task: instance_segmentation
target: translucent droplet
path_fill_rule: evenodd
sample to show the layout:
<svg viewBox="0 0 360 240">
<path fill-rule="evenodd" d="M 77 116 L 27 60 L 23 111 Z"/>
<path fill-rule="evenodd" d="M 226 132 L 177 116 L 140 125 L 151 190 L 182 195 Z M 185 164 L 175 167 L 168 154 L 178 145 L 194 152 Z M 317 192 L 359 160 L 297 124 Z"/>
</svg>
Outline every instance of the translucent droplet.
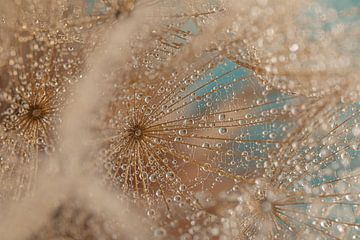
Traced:
<svg viewBox="0 0 360 240">
<path fill-rule="evenodd" d="M 220 128 L 219 128 L 218 132 L 221 134 L 226 134 L 228 130 L 226 129 L 228 128 L 222 127 Z"/>
<path fill-rule="evenodd" d="M 150 182 L 156 182 L 157 177 L 156 174 L 151 174 L 149 177 Z"/>
<path fill-rule="evenodd" d="M 157 197 L 161 197 L 163 195 L 161 189 L 158 189 L 155 194 L 156 194 Z"/>
<path fill-rule="evenodd" d="M 150 96 L 146 96 L 144 99 L 145 103 L 149 103 L 151 99 L 151 97 Z"/>
<path fill-rule="evenodd" d="M 178 134 L 181 135 L 186 135 L 187 134 L 187 130 L 186 129 L 182 129 L 178 131 Z"/>
<path fill-rule="evenodd" d="M 186 185 L 185 184 L 181 184 L 179 187 L 180 192 L 181 191 L 185 191 L 186 189 Z"/>
<path fill-rule="evenodd" d="M 294 52 L 298 51 L 299 47 L 299 45 L 295 43 L 296 44 L 292 44 L 289 48 L 290 51 Z"/>
<path fill-rule="evenodd" d="M 157 237 L 165 237 L 167 234 L 165 229 L 163 228 L 158 228 L 154 230 L 154 236 Z"/>
<path fill-rule="evenodd" d="M 209 148 L 210 146 L 210 144 L 205 142 L 205 143 L 202 144 L 202 147 L 205 148 Z"/>
<path fill-rule="evenodd" d="M 175 176 L 174 172 L 170 171 L 166 173 L 166 178 L 171 179 L 169 180 L 173 180 L 175 177 Z"/>
<path fill-rule="evenodd" d="M 360 125 L 357 125 L 353 127 L 352 132 L 353 133 L 355 137 L 359 137 L 360 135 Z"/>
<path fill-rule="evenodd" d="M 154 209 L 150 209 L 147 211 L 147 215 L 150 216 L 154 216 L 155 214 L 155 210 Z"/>
<path fill-rule="evenodd" d="M 225 114 L 219 114 L 218 118 L 220 121 L 224 121 L 225 119 Z"/>
</svg>

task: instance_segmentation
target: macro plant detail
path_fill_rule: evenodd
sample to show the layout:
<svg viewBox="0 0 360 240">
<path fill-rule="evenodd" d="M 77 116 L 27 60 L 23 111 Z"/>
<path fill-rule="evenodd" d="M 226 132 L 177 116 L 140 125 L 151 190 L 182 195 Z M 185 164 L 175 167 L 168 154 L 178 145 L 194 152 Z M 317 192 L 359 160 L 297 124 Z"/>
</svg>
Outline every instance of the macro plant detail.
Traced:
<svg viewBox="0 0 360 240">
<path fill-rule="evenodd" d="M 236 208 L 232 209 L 225 224 L 231 236 L 237 235 L 240 239 L 247 238 L 251 239 L 255 238 L 311 238 L 320 237 L 326 239 L 357 239 L 359 228 L 358 220 L 359 216 L 358 207 L 358 179 L 359 173 L 357 159 L 359 152 L 359 136 L 357 132 L 359 110 L 358 105 L 353 105 L 324 110 L 329 120 L 324 122 L 318 116 L 303 128 L 308 134 L 295 136 L 296 140 L 292 140 L 292 146 L 286 146 L 275 155 L 269 155 L 268 168 L 264 167 L 264 176 L 254 179 L 250 185 L 237 186 L 238 202 Z M 278 165 L 276 169 L 271 166 Z M 239 215 L 243 217 L 239 220 Z"/>
<path fill-rule="evenodd" d="M 359 153 L 358 115 L 359 111 L 358 104 L 353 105 L 340 106 L 335 109 L 329 108 L 318 110 L 314 118 L 308 119 L 299 131 L 293 128 L 293 133 L 288 138 L 290 144 L 285 144 L 277 151 L 268 155 L 264 161 L 257 164 L 258 174 L 248 175 L 248 180 L 229 186 L 224 185 L 221 190 L 208 197 L 208 205 L 189 216 L 191 223 L 185 224 L 183 217 L 175 220 L 185 225 L 181 228 L 178 224 L 174 230 L 170 224 L 165 225 L 168 232 L 179 231 L 175 233 L 183 239 L 188 239 L 194 236 L 198 238 L 221 239 L 345 239 L 356 239 L 359 233 L 358 190 L 359 175 L 357 158 Z M 323 114 L 328 116 L 329 121 L 322 121 Z"/>
<path fill-rule="evenodd" d="M 359 6 L 355 1 L 307 0 L 285 2 L 280 0 L 55 0 L 28 0 L 0 1 L 0 236 L 5 239 L 198 239 L 218 240 L 244 239 L 358 239 L 360 235 L 359 196 L 359 150 L 360 124 L 358 62 Z"/>
<path fill-rule="evenodd" d="M 97 136 L 102 133 L 107 134 L 99 139 L 105 138 L 99 158 L 108 174 L 108 178 L 125 191 L 137 197 L 141 196 L 150 202 L 157 198 L 164 202 L 195 202 L 191 192 L 213 188 L 217 181 L 222 182 L 223 178 L 233 181 L 241 181 L 246 173 L 251 173 L 254 161 L 259 158 L 250 152 L 241 151 L 242 148 L 260 152 L 281 143 L 275 133 L 270 133 L 273 127 L 279 128 L 286 120 L 294 117 L 290 109 L 298 107 L 297 97 L 287 95 L 275 90 L 268 90 L 252 75 L 251 71 L 227 60 L 223 65 L 218 66 L 215 70 L 207 69 L 208 62 L 199 70 L 194 70 L 192 75 L 178 75 L 174 72 L 169 80 L 164 82 L 160 88 L 156 88 L 156 80 L 151 84 L 133 84 L 128 90 L 121 86 L 114 90 L 113 100 L 104 114 L 104 124 L 100 124 Z M 262 134 L 253 133 L 253 128 L 264 128 Z M 208 179 L 214 179 L 214 183 L 208 184 Z M 197 182 L 187 181 L 194 178 Z M 217 61 L 211 57 L 209 61 Z M 277 103 L 278 107 L 270 106 Z M 229 103 L 224 107 L 223 102 Z"/>
<path fill-rule="evenodd" d="M 83 27 L 84 22 L 90 21 L 87 16 L 80 17 L 68 16 L 74 8 L 72 4 L 68 6 L 64 3 L 48 3 L 42 2 L 37 7 L 29 1 L 10 4 L 20 12 L 13 15 L 5 15 L 4 20 L 0 26 L 1 31 L 7 31 L 8 45 L 2 48 L 1 59 L 5 60 L 0 66 L 1 87 L 0 100 L 0 106 L 2 110 L 0 116 L 1 125 L 4 130 L 2 137 L 3 143 L 0 148 L 2 155 L 2 161 L 1 178 L 4 183 L 9 182 L 16 193 L 13 197 L 10 190 L 9 197 L 19 198 L 24 193 L 30 189 L 40 166 L 40 159 L 44 153 L 51 154 L 55 151 L 59 136 L 56 130 L 61 122 L 61 111 L 69 101 L 70 91 L 70 86 L 77 82 L 81 77 L 81 69 L 84 64 L 85 48 L 85 39 L 90 39 L 86 29 L 90 26 Z M 47 16 L 46 10 L 53 10 L 57 12 L 51 16 Z M 4 190 L 1 197 L 8 198 Z M 14 21 L 14 25 L 6 24 Z"/>
</svg>

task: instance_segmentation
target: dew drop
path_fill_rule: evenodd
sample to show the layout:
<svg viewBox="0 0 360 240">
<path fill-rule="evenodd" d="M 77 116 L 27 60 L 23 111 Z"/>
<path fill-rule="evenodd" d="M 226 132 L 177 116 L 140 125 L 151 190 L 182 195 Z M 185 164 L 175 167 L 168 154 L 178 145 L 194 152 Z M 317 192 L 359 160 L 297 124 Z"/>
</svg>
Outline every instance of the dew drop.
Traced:
<svg viewBox="0 0 360 240">
<path fill-rule="evenodd" d="M 157 177 L 156 174 L 151 174 L 149 177 L 150 182 L 156 182 Z"/>
<path fill-rule="evenodd" d="M 226 134 L 228 130 L 226 129 L 228 128 L 222 127 L 220 128 L 219 128 L 218 132 L 221 134 Z"/>
<path fill-rule="evenodd" d="M 299 47 L 299 45 L 295 43 L 296 44 L 292 44 L 289 48 L 289 49 L 291 52 L 295 52 L 298 51 Z"/>
<path fill-rule="evenodd" d="M 178 131 L 178 134 L 181 135 L 186 135 L 187 134 L 187 130 L 186 129 L 182 129 Z"/>
<path fill-rule="evenodd" d="M 154 236 L 157 237 L 165 237 L 167 234 L 165 229 L 163 228 L 156 228 L 154 231 Z"/>
<path fill-rule="evenodd" d="M 166 173 L 166 178 L 170 179 L 168 180 L 172 180 L 176 177 L 175 176 L 174 172 L 170 171 Z"/>
<path fill-rule="evenodd" d="M 185 191 L 186 189 L 186 185 L 185 184 L 181 184 L 179 187 L 180 192 L 181 191 Z"/>
</svg>

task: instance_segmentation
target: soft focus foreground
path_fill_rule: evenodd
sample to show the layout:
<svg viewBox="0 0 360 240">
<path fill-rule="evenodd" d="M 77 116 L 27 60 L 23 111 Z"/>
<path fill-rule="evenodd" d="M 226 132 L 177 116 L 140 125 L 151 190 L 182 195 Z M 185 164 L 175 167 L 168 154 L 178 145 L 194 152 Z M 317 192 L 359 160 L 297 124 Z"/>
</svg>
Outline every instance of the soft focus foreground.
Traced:
<svg viewBox="0 0 360 240">
<path fill-rule="evenodd" d="M 4 239 L 215 239 L 360 239 L 360 151 L 360 83 L 358 70 L 359 8 L 357 2 L 340 5 L 331 1 L 229 0 L 82 0 L 70 1 L 20 0 L 12 1 L 0 0 L 0 236 Z"/>
</svg>

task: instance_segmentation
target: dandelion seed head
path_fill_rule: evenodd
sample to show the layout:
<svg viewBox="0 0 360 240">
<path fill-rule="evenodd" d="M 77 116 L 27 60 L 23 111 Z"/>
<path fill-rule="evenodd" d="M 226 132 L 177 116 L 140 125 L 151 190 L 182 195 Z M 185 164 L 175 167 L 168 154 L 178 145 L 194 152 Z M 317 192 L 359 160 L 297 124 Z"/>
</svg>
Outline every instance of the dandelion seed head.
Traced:
<svg viewBox="0 0 360 240">
<path fill-rule="evenodd" d="M 0 32 L 6 32 L 5 36 L 8 41 L 1 39 L 0 44 L 4 49 L 1 54 L 0 89 L 0 124 L 5 133 L 0 148 L 0 152 L 7 156 L 4 161 L 4 168 L 1 175 L 4 182 L 8 181 L 12 182 L 14 195 L 22 196 L 31 189 L 30 185 L 35 181 L 39 170 L 42 166 L 41 159 L 54 153 L 57 149 L 57 144 L 60 138 L 58 128 L 62 121 L 62 110 L 69 101 L 70 88 L 81 79 L 81 75 L 88 44 L 83 41 L 90 38 L 89 29 L 93 28 L 92 24 L 86 25 L 95 19 L 85 15 L 79 7 L 80 2 L 67 3 L 63 1 L 50 3 L 43 1 L 32 2 L 24 0 L 1 4 L 9 8 L 9 13 L 1 11 L 0 15 L 4 16 L 4 22 L 0 24 Z M 50 18 L 49 12 L 53 13 Z"/>
<path fill-rule="evenodd" d="M 7 33 L 0 36 L 0 201 L 14 204 L 0 229 L 4 236 L 30 236 L 26 239 L 73 238 L 116 239 L 129 237 L 120 228 L 127 225 L 122 218 L 122 210 L 132 213 L 133 206 L 142 214 L 140 230 L 150 229 L 149 239 L 356 239 L 359 234 L 359 137 L 358 49 L 356 24 L 348 24 L 348 18 L 359 11 L 336 11 L 314 1 L 285 2 L 281 0 L 235 0 L 223 1 L 131 0 L 67 1 L 18 0 L 12 2 L 0 1 L 0 31 Z M 79 201 L 61 201 L 57 191 L 62 194 L 75 193 L 90 195 Z M 35 207 L 35 214 L 22 215 L 19 199 Z M 7 230 L 6 224 L 19 226 L 19 232 Z M 118 215 L 115 219 L 100 211 L 105 209 Z M 44 210 L 33 201 L 44 200 Z M 90 54 L 95 47 L 100 47 L 95 55 Z M 51 188 L 46 186 L 48 182 L 54 183 Z"/>
</svg>

